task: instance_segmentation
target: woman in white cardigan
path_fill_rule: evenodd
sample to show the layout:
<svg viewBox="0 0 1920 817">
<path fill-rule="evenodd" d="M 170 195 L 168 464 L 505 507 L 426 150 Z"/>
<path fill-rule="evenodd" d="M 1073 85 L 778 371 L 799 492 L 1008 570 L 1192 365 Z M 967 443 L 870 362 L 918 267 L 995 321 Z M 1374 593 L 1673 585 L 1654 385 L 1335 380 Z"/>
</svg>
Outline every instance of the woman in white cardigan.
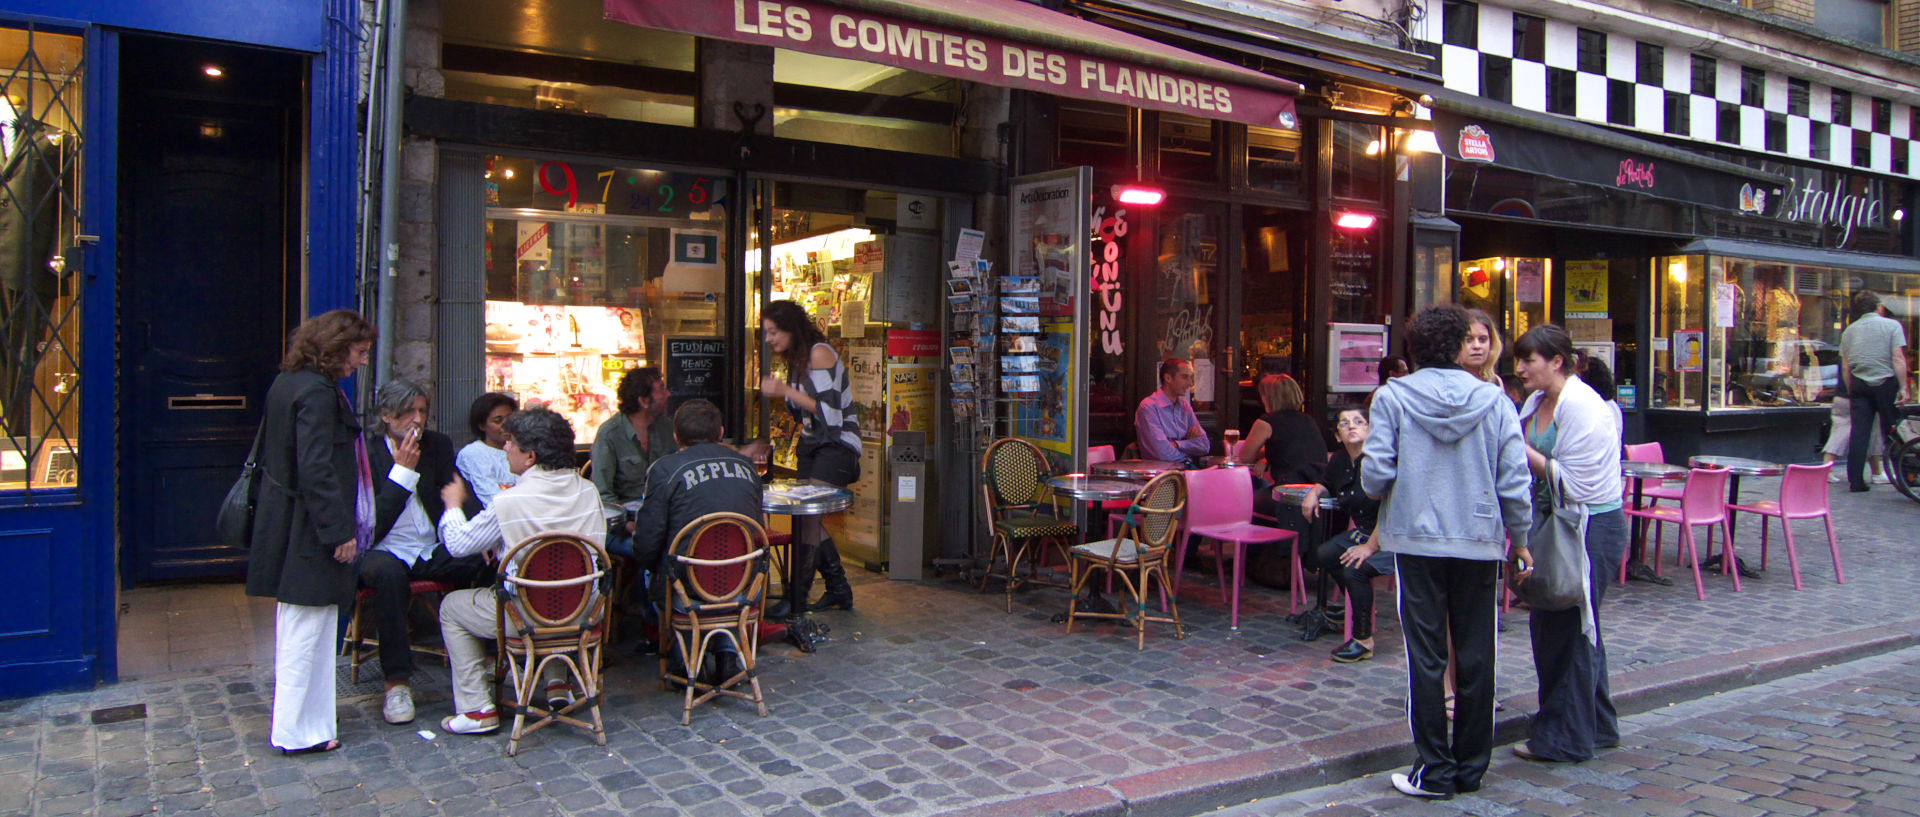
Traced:
<svg viewBox="0 0 1920 817">
<path fill-rule="evenodd" d="M 1627 522 L 1622 511 L 1621 436 L 1612 412 L 1599 395 L 1574 374 L 1576 356 L 1569 335 L 1557 325 L 1543 324 L 1528 331 L 1514 345 L 1516 368 L 1531 394 L 1520 414 L 1536 487 L 1534 501 L 1536 517 L 1553 509 L 1547 486 L 1550 458 L 1567 502 L 1583 505 L 1587 513 L 1585 548 L 1589 561 L 1589 600 L 1593 623 L 1590 637 L 1585 631 L 1583 610 L 1532 611 L 1529 622 L 1539 690 L 1540 710 L 1532 722 L 1528 741 L 1514 745 L 1514 754 L 1524 759 L 1548 762 L 1578 762 L 1618 743 L 1617 716 L 1609 694 L 1606 656 L 1598 612 L 1611 576 L 1617 573 L 1627 542 Z"/>
</svg>

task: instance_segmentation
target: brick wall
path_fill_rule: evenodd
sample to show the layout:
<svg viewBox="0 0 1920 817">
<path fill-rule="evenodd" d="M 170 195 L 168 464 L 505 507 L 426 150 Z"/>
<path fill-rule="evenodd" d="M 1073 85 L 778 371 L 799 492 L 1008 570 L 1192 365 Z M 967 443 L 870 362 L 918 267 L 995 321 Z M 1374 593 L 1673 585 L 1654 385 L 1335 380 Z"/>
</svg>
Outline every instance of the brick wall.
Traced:
<svg viewBox="0 0 1920 817">
<path fill-rule="evenodd" d="M 1893 11 L 1894 46 L 1902 51 L 1911 53 L 1920 52 L 1920 0 L 1895 0 Z"/>
<path fill-rule="evenodd" d="M 1751 7 L 1755 10 L 1774 14 L 1811 24 L 1814 18 L 1814 0 L 1752 0 Z"/>
</svg>

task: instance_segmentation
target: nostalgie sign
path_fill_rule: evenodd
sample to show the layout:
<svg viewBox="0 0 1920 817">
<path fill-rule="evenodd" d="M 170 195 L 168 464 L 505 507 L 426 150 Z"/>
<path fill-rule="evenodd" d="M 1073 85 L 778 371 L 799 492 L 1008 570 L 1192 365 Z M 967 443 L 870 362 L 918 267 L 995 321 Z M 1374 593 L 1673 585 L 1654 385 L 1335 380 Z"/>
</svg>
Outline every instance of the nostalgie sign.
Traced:
<svg viewBox="0 0 1920 817">
<path fill-rule="evenodd" d="M 730 3 L 688 2 L 684 0 L 604 0 L 605 18 L 633 25 L 880 64 L 969 81 L 1276 128 L 1297 128 L 1292 82 L 1199 55 L 1016 0 L 957 0 L 926 16 L 951 20 L 955 25 L 900 18 L 817 0 L 734 0 Z M 964 20 L 984 20 L 995 29 L 1045 32 L 1048 43 L 1006 40 L 957 25 Z M 1051 45 L 1068 38 L 1104 46 L 1076 51 Z M 1205 76 L 1155 64 L 1162 62 L 1206 66 Z M 1135 54 L 1134 60 L 1095 53 Z"/>
</svg>

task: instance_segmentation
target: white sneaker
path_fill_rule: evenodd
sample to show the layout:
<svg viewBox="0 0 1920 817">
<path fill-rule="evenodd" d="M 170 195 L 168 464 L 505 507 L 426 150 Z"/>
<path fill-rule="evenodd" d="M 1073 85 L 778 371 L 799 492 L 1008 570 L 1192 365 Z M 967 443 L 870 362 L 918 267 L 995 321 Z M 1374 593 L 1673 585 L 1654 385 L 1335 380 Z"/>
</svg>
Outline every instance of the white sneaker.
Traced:
<svg viewBox="0 0 1920 817">
<path fill-rule="evenodd" d="M 497 731 L 500 725 L 496 709 L 477 713 L 460 713 L 443 719 L 440 724 L 443 731 L 451 733 L 469 735 L 482 735 Z"/>
<path fill-rule="evenodd" d="M 1844 481 L 1843 475 L 1838 471 L 1830 471 L 1827 480 L 1830 483 L 1840 483 Z"/>
<path fill-rule="evenodd" d="M 1870 482 L 1874 484 L 1891 484 L 1891 481 L 1889 477 L 1885 472 L 1875 474 L 1871 475 Z"/>
<path fill-rule="evenodd" d="M 1428 791 L 1414 784 L 1405 773 L 1396 772 L 1391 775 L 1391 781 L 1394 788 L 1402 794 L 1413 797 L 1436 800 L 1448 800 L 1455 796 L 1451 793 Z"/>
<path fill-rule="evenodd" d="M 575 702 L 574 694 L 569 683 L 564 681 L 549 682 L 545 691 L 548 709 L 555 712 L 561 711 Z"/>
<path fill-rule="evenodd" d="M 386 690 L 382 716 L 390 724 L 404 724 L 412 722 L 416 716 L 415 707 L 413 702 L 410 685 L 399 685 Z"/>
</svg>

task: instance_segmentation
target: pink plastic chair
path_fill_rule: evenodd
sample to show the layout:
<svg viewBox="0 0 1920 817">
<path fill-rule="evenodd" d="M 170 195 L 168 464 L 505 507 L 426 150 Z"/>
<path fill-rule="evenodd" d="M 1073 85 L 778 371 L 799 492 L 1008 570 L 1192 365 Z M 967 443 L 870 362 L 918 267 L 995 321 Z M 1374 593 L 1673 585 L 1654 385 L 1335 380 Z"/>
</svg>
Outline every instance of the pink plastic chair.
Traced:
<svg viewBox="0 0 1920 817">
<path fill-rule="evenodd" d="M 1698 598 L 1705 600 L 1704 582 L 1700 569 L 1700 554 L 1695 545 L 1693 527 L 1703 525 L 1708 526 L 1707 551 L 1712 551 L 1712 526 L 1718 526 L 1726 543 L 1722 571 L 1732 576 L 1735 592 L 1740 591 L 1740 580 L 1727 523 L 1726 487 L 1729 475 L 1725 470 L 1696 468 L 1691 470 L 1678 507 L 1665 506 L 1626 510 L 1627 516 L 1644 518 L 1649 521 L 1675 523 L 1680 527 L 1681 543 L 1693 570 Z M 1654 572 L 1659 575 L 1661 559 L 1661 540 L 1655 537 Z"/>
<path fill-rule="evenodd" d="M 1216 569 L 1224 602 L 1230 605 L 1230 627 L 1237 630 L 1240 594 L 1244 579 L 1244 558 L 1247 545 L 1285 542 L 1298 538 L 1294 532 L 1252 523 L 1254 501 L 1251 474 L 1247 468 L 1214 468 L 1186 472 L 1188 496 L 1186 525 L 1174 558 L 1174 594 L 1177 599 L 1189 539 L 1193 537 L 1216 542 Z M 1290 598 L 1291 612 L 1298 612 L 1304 572 L 1296 548 L 1292 557 Z M 1226 545 L 1229 541 L 1232 545 L 1233 572 L 1230 585 L 1224 571 Z"/>
<path fill-rule="evenodd" d="M 1625 459 L 1630 461 L 1651 462 L 1665 462 L 1662 445 L 1658 441 L 1641 444 L 1629 444 L 1625 446 Z M 1680 501 L 1684 487 L 1668 487 L 1661 480 L 1641 480 L 1644 484 L 1641 495 L 1647 499 L 1656 501 L 1662 499 Z M 1631 498 L 1631 485 L 1627 484 L 1624 498 Z"/>
<path fill-rule="evenodd" d="M 1748 505 L 1732 504 L 1728 509 L 1763 515 L 1761 569 L 1767 567 L 1768 523 L 1765 517 L 1780 517 L 1795 590 L 1803 589 L 1790 520 L 1819 518 L 1824 521 L 1834 564 L 1837 583 L 1844 583 L 1844 575 L 1830 512 L 1830 505 L 1827 479 L 1832 467 L 1832 462 L 1816 466 L 1789 464 L 1781 483 L 1781 494 L 1778 502 L 1765 500 Z"/>
</svg>

